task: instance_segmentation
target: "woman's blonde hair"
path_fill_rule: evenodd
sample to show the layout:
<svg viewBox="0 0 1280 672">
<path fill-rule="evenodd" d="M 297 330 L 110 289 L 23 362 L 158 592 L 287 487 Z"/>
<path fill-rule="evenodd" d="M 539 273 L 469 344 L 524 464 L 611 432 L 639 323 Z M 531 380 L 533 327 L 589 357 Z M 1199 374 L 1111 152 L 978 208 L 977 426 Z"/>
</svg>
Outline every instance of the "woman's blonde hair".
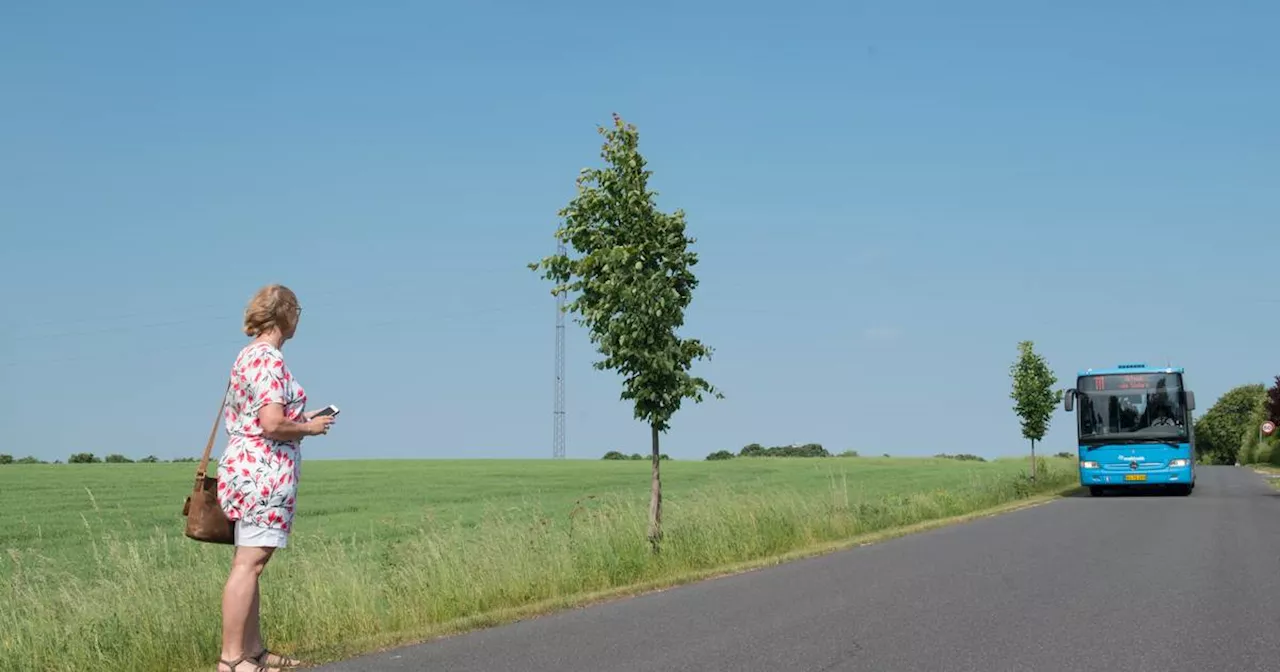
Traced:
<svg viewBox="0 0 1280 672">
<path fill-rule="evenodd" d="M 297 325 L 301 310 L 295 293 L 284 285 L 273 284 L 264 287 L 254 294 L 245 310 L 243 332 L 250 337 L 257 337 L 269 331 L 274 327 L 279 329 L 285 336 L 291 336 Z"/>
</svg>

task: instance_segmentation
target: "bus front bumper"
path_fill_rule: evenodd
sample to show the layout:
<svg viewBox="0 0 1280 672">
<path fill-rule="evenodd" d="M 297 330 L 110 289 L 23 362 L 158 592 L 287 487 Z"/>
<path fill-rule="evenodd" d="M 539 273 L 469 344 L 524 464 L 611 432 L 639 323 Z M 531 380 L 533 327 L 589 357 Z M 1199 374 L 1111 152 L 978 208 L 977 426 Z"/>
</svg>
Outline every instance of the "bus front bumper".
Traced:
<svg viewBox="0 0 1280 672">
<path fill-rule="evenodd" d="M 1123 471 L 1100 469 L 1080 469 L 1081 485 L 1090 486 L 1104 486 L 1108 487 L 1183 484 L 1193 484 L 1192 468 L 1188 467 L 1182 467 L 1136 471 L 1127 470 Z"/>
</svg>

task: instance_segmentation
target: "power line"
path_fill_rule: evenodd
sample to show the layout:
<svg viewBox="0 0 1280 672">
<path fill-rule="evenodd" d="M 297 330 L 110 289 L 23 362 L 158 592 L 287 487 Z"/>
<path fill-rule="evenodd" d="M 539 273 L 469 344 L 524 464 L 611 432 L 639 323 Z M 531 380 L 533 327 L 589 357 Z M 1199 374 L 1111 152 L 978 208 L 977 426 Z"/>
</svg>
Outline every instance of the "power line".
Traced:
<svg viewBox="0 0 1280 672">
<path fill-rule="evenodd" d="M 41 328 L 91 323 L 153 316 L 156 311 L 136 311 L 129 313 L 115 313 L 108 315 L 84 316 L 68 318 L 62 317 L 54 320 L 32 321 L 23 321 L 23 326 L 30 328 Z M 186 308 L 207 309 L 221 309 L 226 307 L 226 301 L 206 304 L 188 304 Z"/>
<path fill-rule="evenodd" d="M 19 358 L 7 362 L 0 360 L 0 369 L 34 364 L 45 365 L 109 357 L 115 362 L 133 355 L 148 356 L 163 353 L 192 352 L 204 350 L 215 346 L 233 348 L 242 347 L 246 341 L 243 335 L 229 335 L 213 340 L 192 343 L 184 342 L 177 345 L 130 350 L 126 352 L 92 352 L 62 357 L 46 358 Z M 447 323 L 488 314 L 500 314 L 520 312 L 526 306 L 520 305 L 494 306 L 438 315 L 432 319 L 436 324 Z M 363 321 L 360 316 L 345 315 L 344 320 L 357 321 L 366 329 L 385 327 L 418 322 L 420 318 L 416 315 L 402 315 L 396 317 Z M 202 321 L 197 318 L 190 321 Z"/>
<path fill-rule="evenodd" d="M 48 321 L 24 324 L 30 331 L 26 333 L 15 332 L 8 335 L 13 341 L 41 340 L 73 336 L 91 336 L 112 333 L 147 330 L 164 327 L 219 321 L 243 320 L 243 309 L 233 312 L 219 310 L 216 314 L 199 314 L 148 322 L 134 322 L 104 326 L 100 324 L 145 317 L 155 317 L 156 311 L 125 313 L 87 318 L 76 318 L 63 321 Z M 304 302 L 304 311 L 342 306 L 361 298 L 360 293 L 325 292 L 316 295 L 319 299 Z M 49 327 L 63 327 L 69 325 L 83 325 L 89 328 L 60 331 L 49 330 Z M 216 305 L 200 306 L 188 306 L 198 308 L 206 307 L 225 308 L 226 303 Z"/>
</svg>

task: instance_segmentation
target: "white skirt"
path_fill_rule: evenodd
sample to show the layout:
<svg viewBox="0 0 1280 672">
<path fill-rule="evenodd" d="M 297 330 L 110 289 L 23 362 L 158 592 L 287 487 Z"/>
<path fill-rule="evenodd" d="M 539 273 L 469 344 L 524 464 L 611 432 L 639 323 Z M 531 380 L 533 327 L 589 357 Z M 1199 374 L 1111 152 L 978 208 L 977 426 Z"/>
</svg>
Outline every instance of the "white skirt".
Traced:
<svg viewBox="0 0 1280 672">
<path fill-rule="evenodd" d="M 287 546 L 288 532 L 278 529 L 263 527 L 241 519 L 235 522 L 235 545 L 247 547 L 262 547 L 283 548 Z"/>
</svg>

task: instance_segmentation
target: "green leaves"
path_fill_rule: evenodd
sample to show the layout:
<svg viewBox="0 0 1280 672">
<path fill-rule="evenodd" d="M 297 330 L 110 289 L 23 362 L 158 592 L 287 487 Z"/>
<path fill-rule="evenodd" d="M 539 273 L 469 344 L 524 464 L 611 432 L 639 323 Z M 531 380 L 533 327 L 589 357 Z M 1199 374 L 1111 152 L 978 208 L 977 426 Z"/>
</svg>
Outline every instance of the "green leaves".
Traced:
<svg viewBox="0 0 1280 672">
<path fill-rule="evenodd" d="M 1246 437 L 1256 436 L 1260 423 L 1254 424 L 1255 419 L 1261 420 L 1256 410 L 1265 406 L 1267 398 L 1266 387 L 1261 384 L 1245 384 L 1234 387 L 1221 396 L 1195 423 L 1194 431 L 1197 454 L 1214 464 L 1233 464 L 1239 459 L 1242 446 Z"/>
<path fill-rule="evenodd" d="M 1011 367 L 1010 374 L 1013 381 L 1011 397 L 1015 402 L 1014 410 L 1021 420 L 1023 437 L 1032 441 L 1041 441 L 1049 428 L 1051 417 L 1062 398 L 1063 390 L 1054 390 L 1057 379 L 1043 358 L 1035 352 L 1033 341 L 1024 341 L 1018 344 L 1020 356 Z"/>
<path fill-rule="evenodd" d="M 530 267 L 543 270 L 543 277 L 554 282 L 553 294 L 575 294 L 566 307 L 588 331 L 602 358 L 592 364 L 595 368 L 615 370 L 624 377 L 621 398 L 634 403 L 634 415 L 651 427 L 653 467 L 649 539 L 656 553 L 661 537 L 661 501 L 659 436 L 685 398 L 700 402 L 705 394 L 722 396 L 707 380 L 689 374 L 693 361 L 710 357 L 712 349 L 697 340 L 677 336 L 698 281 L 691 270 L 698 257 L 688 249 L 693 240 L 685 235 L 685 215 L 680 209 L 671 214 L 660 212 L 646 183 L 650 174 L 638 149 L 638 131 L 615 114 L 613 128 L 599 130 L 606 140 L 600 153 L 607 166 L 582 170 L 577 180 L 577 196 L 559 213 L 564 222 L 555 234 L 567 252 L 550 256 Z"/>
<path fill-rule="evenodd" d="M 1280 376 L 1275 376 L 1275 385 L 1267 390 L 1267 400 L 1265 404 L 1266 419 L 1274 423 L 1280 424 Z"/>
<path fill-rule="evenodd" d="M 612 127 L 599 129 L 605 140 L 601 152 L 605 167 L 583 169 L 577 178 L 578 195 L 558 213 L 563 220 L 555 238 L 565 244 L 566 254 L 549 256 L 530 266 L 534 270 L 542 269 L 542 277 L 555 283 L 552 294 L 564 292 L 573 297 L 565 306 L 587 330 L 601 357 L 593 366 L 616 371 L 624 377 L 621 398 L 633 402 L 635 416 L 664 432 L 685 398 L 700 402 L 705 395 L 722 396 L 707 380 L 689 373 L 695 361 L 711 357 L 712 349 L 696 339 L 677 336 L 698 281 L 691 270 L 698 262 L 697 255 L 688 248 L 694 241 L 685 234 L 685 214 L 679 210 L 669 214 L 657 210 L 654 192 L 648 188 L 649 171 L 638 149 L 638 130 L 614 114 Z"/>
</svg>

